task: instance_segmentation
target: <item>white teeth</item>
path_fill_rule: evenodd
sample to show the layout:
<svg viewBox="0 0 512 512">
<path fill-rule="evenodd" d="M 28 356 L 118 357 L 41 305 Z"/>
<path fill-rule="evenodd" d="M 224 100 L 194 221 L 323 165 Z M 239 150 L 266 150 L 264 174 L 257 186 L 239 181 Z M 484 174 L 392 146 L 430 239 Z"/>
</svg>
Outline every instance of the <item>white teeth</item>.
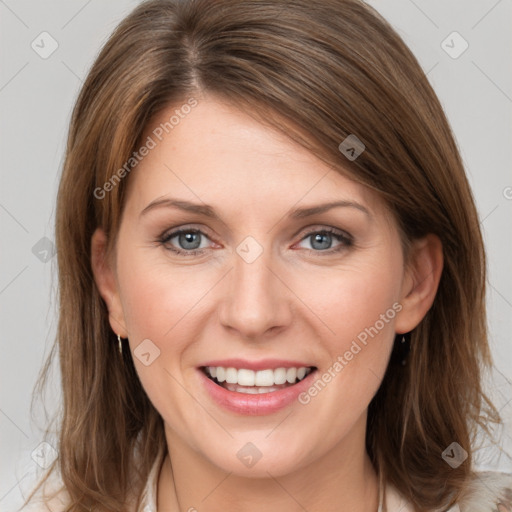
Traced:
<svg viewBox="0 0 512 512">
<path fill-rule="evenodd" d="M 234 384 L 238 382 L 238 372 L 235 368 L 229 367 L 228 369 L 227 367 L 225 374 L 226 382 L 228 383 L 232 383 Z"/>
<path fill-rule="evenodd" d="M 297 375 L 297 369 L 295 368 L 288 368 L 286 374 L 286 376 L 287 382 L 291 383 L 295 383 Z"/>
<path fill-rule="evenodd" d="M 278 385 L 283 384 L 287 381 L 286 380 L 287 370 L 284 368 L 277 368 L 274 372 L 274 384 Z"/>
<path fill-rule="evenodd" d="M 269 369 L 267 370 L 262 370 L 255 372 L 255 385 L 258 386 L 272 386 L 274 383 L 274 374 L 273 370 Z"/>
<path fill-rule="evenodd" d="M 249 394 L 259 394 L 259 389 L 261 388 L 252 387 L 248 387 L 244 388 L 239 386 L 237 386 L 235 390 L 235 391 L 244 393 Z"/>
<path fill-rule="evenodd" d="M 247 387 L 241 386 L 234 384 L 227 384 L 224 386 L 227 390 L 231 391 L 248 394 L 259 394 L 272 392 L 276 391 L 281 388 L 272 386 L 268 387 Z"/>
<path fill-rule="evenodd" d="M 222 367 L 216 367 L 216 377 L 219 382 L 224 382 L 226 378 L 226 370 Z"/>
<path fill-rule="evenodd" d="M 249 387 L 249 393 L 255 393 L 260 388 L 265 390 L 260 392 L 269 392 L 268 390 L 274 386 L 279 386 L 287 383 L 291 384 L 295 384 L 298 378 L 299 381 L 305 378 L 312 370 L 308 367 L 290 368 L 285 368 L 281 367 L 273 370 L 269 369 L 255 371 L 247 369 L 237 369 L 233 367 L 223 368 L 225 367 L 206 367 L 206 373 L 213 378 L 216 378 L 219 383 L 226 382 L 225 388 L 237 387 L 235 385 Z"/>
<path fill-rule="evenodd" d="M 255 384 L 255 372 L 250 370 L 244 369 L 239 369 L 238 372 L 237 381 L 236 381 L 239 385 L 248 386 L 254 386 Z"/>
</svg>

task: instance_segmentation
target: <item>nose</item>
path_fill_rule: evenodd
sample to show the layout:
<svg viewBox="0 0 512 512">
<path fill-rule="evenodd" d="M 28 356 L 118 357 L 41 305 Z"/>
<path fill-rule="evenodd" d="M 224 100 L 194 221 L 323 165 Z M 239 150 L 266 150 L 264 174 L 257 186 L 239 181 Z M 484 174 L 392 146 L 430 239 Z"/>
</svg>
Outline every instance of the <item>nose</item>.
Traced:
<svg viewBox="0 0 512 512">
<path fill-rule="evenodd" d="M 249 263 L 235 253 L 234 258 L 234 269 L 226 276 L 227 282 L 223 291 L 224 296 L 219 309 L 219 318 L 222 326 L 243 338 L 255 341 L 267 338 L 272 332 L 272 336 L 283 330 L 292 322 L 292 310 L 291 303 L 293 294 L 286 285 L 284 276 L 280 275 L 277 265 L 272 265 L 271 257 L 264 252 L 254 261 Z"/>
</svg>

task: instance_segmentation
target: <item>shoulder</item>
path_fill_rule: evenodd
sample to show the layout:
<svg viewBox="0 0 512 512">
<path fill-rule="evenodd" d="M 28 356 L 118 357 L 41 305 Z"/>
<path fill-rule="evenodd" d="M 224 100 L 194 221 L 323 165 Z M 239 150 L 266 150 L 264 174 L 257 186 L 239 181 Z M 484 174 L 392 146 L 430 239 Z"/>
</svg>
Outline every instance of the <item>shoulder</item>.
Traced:
<svg viewBox="0 0 512 512">
<path fill-rule="evenodd" d="M 459 500 L 458 505 L 460 512 L 512 512 L 512 473 L 508 473 L 493 471 L 478 471 L 473 473 L 472 477 L 469 481 L 465 490 Z"/>
</svg>

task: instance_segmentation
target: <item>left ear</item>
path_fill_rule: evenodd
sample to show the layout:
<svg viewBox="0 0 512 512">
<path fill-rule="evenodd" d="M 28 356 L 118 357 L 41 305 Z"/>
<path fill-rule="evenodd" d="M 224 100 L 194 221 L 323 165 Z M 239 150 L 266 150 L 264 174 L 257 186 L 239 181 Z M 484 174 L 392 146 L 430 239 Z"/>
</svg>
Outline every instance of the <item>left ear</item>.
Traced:
<svg viewBox="0 0 512 512">
<path fill-rule="evenodd" d="M 410 255 L 406 270 L 402 287 L 400 304 L 403 306 L 396 318 L 395 331 L 399 334 L 410 332 L 419 324 L 433 304 L 441 277 L 443 266 L 443 248 L 439 237 L 433 234 L 428 234 L 423 238 L 413 241 L 410 248 Z"/>
</svg>

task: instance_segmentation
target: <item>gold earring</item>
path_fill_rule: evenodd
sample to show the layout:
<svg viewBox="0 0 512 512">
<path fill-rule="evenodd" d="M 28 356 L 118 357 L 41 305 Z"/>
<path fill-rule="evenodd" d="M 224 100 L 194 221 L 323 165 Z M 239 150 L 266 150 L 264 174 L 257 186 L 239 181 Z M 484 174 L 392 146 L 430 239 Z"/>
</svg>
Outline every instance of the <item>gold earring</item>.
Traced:
<svg viewBox="0 0 512 512">
<path fill-rule="evenodd" d="M 118 344 L 119 351 L 122 357 L 123 352 L 122 345 L 122 343 L 121 338 L 119 334 L 117 334 Z"/>
</svg>

